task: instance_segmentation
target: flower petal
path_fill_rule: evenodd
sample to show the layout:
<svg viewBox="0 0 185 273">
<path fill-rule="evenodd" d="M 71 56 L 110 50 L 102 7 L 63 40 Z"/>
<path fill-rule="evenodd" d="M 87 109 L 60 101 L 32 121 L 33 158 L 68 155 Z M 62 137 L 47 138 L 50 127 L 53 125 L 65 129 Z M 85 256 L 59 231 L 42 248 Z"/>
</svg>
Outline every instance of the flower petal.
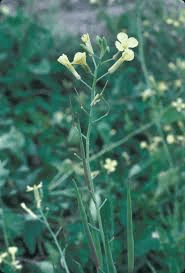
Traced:
<svg viewBox="0 0 185 273">
<path fill-rule="evenodd" d="M 124 49 L 121 43 L 117 41 L 116 40 L 115 45 L 119 52 L 120 51 L 124 51 Z"/>
<path fill-rule="evenodd" d="M 128 46 L 129 48 L 133 48 L 137 46 L 138 46 L 138 42 L 137 39 L 133 38 L 135 37 L 130 37 L 128 40 Z"/>
<path fill-rule="evenodd" d="M 74 57 L 74 59 L 72 63 L 72 64 L 76 64 L 87 65 L 86 60 L 86 53 L 85 52 L 81 53 L 82 52 L 77 52 Z"/>
<path fill-rule="evenodd" d="M 128 49 L 126 50 L 122 53 L 122 57 L 124 61 L 132 61 L 134 58 L 134 54 L 133 50 Z"/>
<path fill-rule="evenodd" d="M 128 39 L 128 35 L 126 33 L 122 32 L 120 32 L 119 34 L 118 32 L 117 38 L 121 43 L 125 43 Z"/>
</svg>

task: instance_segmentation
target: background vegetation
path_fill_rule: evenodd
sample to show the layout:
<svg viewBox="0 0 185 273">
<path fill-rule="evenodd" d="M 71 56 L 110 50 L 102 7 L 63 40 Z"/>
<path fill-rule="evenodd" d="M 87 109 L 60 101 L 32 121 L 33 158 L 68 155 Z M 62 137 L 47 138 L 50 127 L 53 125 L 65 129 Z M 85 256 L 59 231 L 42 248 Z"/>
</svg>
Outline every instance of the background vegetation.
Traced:
<svg viewBox="0 0 185 273">
<path fill-rule="evenodd" d="M 96 191 L 102 200 L 109 198 L 109 211 L 103 211 L 103 219 L 109 219 L 109 233 L 113 236 L 112 249 L 115 264 L 119 273 L 127 271 L 126 197 L 127 181 L 131 177 L 131 189 L 133 212 L 135 251 L 135 272 L 182 273 L 185 266 L 185 215 L 184 211 L 185 171 L 184 167 L 185 155 L 185 127 L 184 123 L 185 113 L 184 91 L 185 67 L 184 33 L 185 21 L 185 6 L 177 4 L 175 9 L 161 1 L 150 3 L 138 1 L 132 10 L 115 17 L 101 12 L 98 18 L 106 23 L 111 54 L 115 52 L 114 43 L 118 32 L 124 31 L 138 39 L 139 43 L 134 61 L 121 67 L 109 80 L 105 94 L 110 107 L 109 115 L 100 121 L 92 133 L 91 154 L 91 165 L 93 170 L 100 172 L 95 180 Z M 67 70 L 55 60 L 63 53 L 67 53 L 70 60 L 76 51 L 80 51 L 80 35 L 72 36 L 63 32 L 60 38 L 53 35 L 48 28 L 24 12 L 24 8 L 18 9 L 15 14 L 5 14 L 1 6 L 0 21 L 0 138 L 0 231 L 0 255 L 6 251 L 8 246 L 15 246 L 19 249 L 16 255 L 23 268 L 16 271 L 9 263 L 0 260 L 1 271 L 5 273 L 14 272 L 54 272 L 53 264 L 58 266 L 57 272 L 63 272 L 56 247 L 50 235 L 44 225 L 24 212 L 20 205 L 22 201 L 35 211 L 33 195 L 26 192 L 26 187 L 43 182 L 43 197 L 42 201 L 47 218 L 54 232 L 58 234 L 58 239 L 61 246 L 66 248 L 66 258 L 71 272 L 78 273 L 77 262 L 81 264 L 85 273 L 94 273 L 94 267 L 90 256 L 87 239 L 84 234 L 72 180 L 75 177 L 85 202 L 89 207 L 90 201 L 83 180 L 83 173 L 78 159 L 73 153 L 79 153 L 79 139 L 74 128 L 74 116 L 79 112 L 82 120 L 82 128 L 86 126 L 86 120 L 80 111 L 74 86 L 78 93 L 78 100 L 84 104 L 88 101 L 88 91 L 81 83 L 77 82 Z M 104 166 L 107 157 L 118 162 L 115 172 L 109 174 Z M 104 107 L 96 107 L 98 117 L 105 111 Z M 99 83 L 100 91 L 105 83 L 103 78 Z"/>
</svg>

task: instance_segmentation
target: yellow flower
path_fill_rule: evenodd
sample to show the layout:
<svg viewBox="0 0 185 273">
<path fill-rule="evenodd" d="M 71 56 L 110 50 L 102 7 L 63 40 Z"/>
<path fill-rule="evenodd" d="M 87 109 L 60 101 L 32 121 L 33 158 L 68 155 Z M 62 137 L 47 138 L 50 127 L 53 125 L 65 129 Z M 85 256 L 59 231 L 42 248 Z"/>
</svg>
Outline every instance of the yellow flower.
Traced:
<svg viewBox="0 0 185 273">
<path fill-rule="evenodd" d="M 77 52 L 74 57 L 72 64 L 87 65 L 86 60 L 86 53 L 85 52 L 81 53 L 82 52 Z"/>
<path fill-rule="evenodd" d="M 37 219 L 37 215 L 36 215 L 27 207 L 25 203 L 21 203 L 20 206 L 30 215 L 33 219 Z"/>
<path fill-rule="evenodd" d="M 150 97 L 156 94 L 155 93 L 155 92 L 149 88 L 145 90 L 141 93 L 141 96 L 143 100 L 144 101 Z"/>
<path fill-rule="evenodd" d="M 68 55 L 62 54 L 57 60 L 58 62 L 62 64 L 67 68 L 69 69 L 71 73 L 75 76 L 78 81 L 79 79 L 80 81 L 81 77 L 77 72 L 69 60 L 67 56 Z"/>
<path fill-rule="evenodd" d="M 182 59 L 177 59 L 176 64 L 178 68 L 184 70 L 185 68 L 185 61 L 181 60 Z"/>
<path fill-rule="evenodd" d="M 127 49 L 122 53 L 122 55 L 108 70 L 109 73 L 111 74 L 115 72 L 122 64 L 125 61 L 132 61 L 134 58 L 134 54 L 133 50 Z"/>
<path fill-rule="evenodd" d="M 14 259 L 16 253 L 18 250 L 19 249 L 15 246 L 11 246 L 13 247 L 8 247 L 8 251 L 11 255 Z"/>
<path fill-rule="evenodd" d="M 148 145 L 146 141 L 142 141 L 140 144 L 140 147 L 143 149 L 148 147 Z"/>
<path fill-rule="evenodd" d="M 162 91 L 166 91 L 168 88 L 165 82 L 164 81 L 160 81 L 158 85 L 158 90 L 164 92 Z"/>
<path fill-rule="evenodd" d="M 167 18 L 166 21 L 167 24 L 173 24 L 174 20 L 170 18 Z"/>
<path fill-rule="evenodd" d="M 8 15 L 10 12 L 9 7 L 6 5 L 1 5 L 0 8 L 0 12 L 5 15 Z"/>
<path fill-rule="evenodd" d="M 168 144 L 173 144 L 175 141 L 175 139 L 174 135 L 171 134 L 167 135 L 167 136 L 166 140 Z"/>
<path fill-rule="evenodd" d="M 83 35 L 82 36 L 81 38 L 84 43 L 85 43 L 87 51 L 88 51 L 91 56 L 94 55 L 93 49 L 91 43 L 90 38 L 88 33 Z"/>
<path fill-rule="evenodd" d="M 8 255 L 8 254 L 9 253 L 5 252 L 1 254 L 0 255 L 0 265 Z"/>
<path fill-rule="evenodd" d="M 36 207 L 39 208 L 41 207 L 41 200 L 39 190 L 42 186 L 42 181 L 41 183 L 37 185 L 33 185 L 33 187 L 27 186 L 27 192 L 33 191 L 34 193 L 34 195 L 36 203 Z"/>
<path fill-rule="evenodd" d="M 171 63 L 168 63 L 168 67 L 172 70 L 174 70 L 172 71 L 176 70 L 176 66 L 173 62 L 169 62 Z"/>
<path fill-rule="evenodd" d="M 178 79 L 179 80 L 175 80 L 174 83 L 177 88 L 181 87 L 182 85 L 182 80 Z"/>
<path fill-rule="evenodd" d="M 171 105 L 176 108 L 177 111 L 180 112 L 184 109 L 185 109 L 185 104 L 181 98 L 178 98 L 176 101 L 172 102 L 172 104 Z"/>
<path fill-rule="evenodd" d="M 81 53 L 83 52 L 77 52 L 74 57 L 72 64 L 77 65 L 81 65 L 83 69 L 87 72 L 91 71 L 89 66 L 88 65 L 86 61 L 86 54 L 85 52 Z"/>
<path fill-rule="evenodd" d="M 74 57 L 72 64 L 76 64 L 87 65 L 86 60 L 86 53 L 85 52 L 81 53 L 83 52 L 77 52 Z"/>
<path fill-rule="evenodd" d="M 128 35 L 126 33 L 122 32 L 118 33 L 117 38 L 119 40 L 115 42 L 115 45 L 119 52 L 120 50 L 121 52 L 129 48 L 136 48 L 134 47 L 138 46 L 138 41 L 133 37 L 128 38 Z"/>
<path fill-rule="evenodd" d="M 108 157 L 105 161 L 104 168 L 107 170 L 108 174 L 115 171 L 116 169 L 117 164 L 118 164 L 116 160 L 112 160 L 109 158 Z"/>
</svg>

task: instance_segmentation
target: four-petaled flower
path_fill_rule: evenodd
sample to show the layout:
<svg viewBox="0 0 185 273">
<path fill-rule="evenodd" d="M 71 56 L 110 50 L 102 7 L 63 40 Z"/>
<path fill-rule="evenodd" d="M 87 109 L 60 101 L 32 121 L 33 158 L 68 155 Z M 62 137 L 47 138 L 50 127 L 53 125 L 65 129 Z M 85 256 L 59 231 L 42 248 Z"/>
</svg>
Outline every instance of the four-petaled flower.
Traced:
<svg viewBox="0 0 185 273">
<path fill-rule="evenodd" d="M 184 109 L 185 109 L 185 104 L 181 98 L 177 98 L 177 100 L 173 102 L 172 103 L 171 105 L 176 108 L 177 111 L 180 112 Z"/>
<path fill-rule="evenodd" d="M 116 169 L 116 167 L 118 163 L 116 160 L 112 160 L 109 158 L 108 157 L 105 161 L 105 164 L 103 165 L 106 170 L 107 170 L 108 174 L 115 171 Z"/>
<path fill-rule="evenodd" d="M 122 32 L 118 33 L 117 37 L 118 41 L 115 42 L 115 45 L 119 52 L 120 50 L 121 52 L 129 48 L 134 48 L 138 46 L 138 41 L 133 37 L 128 38 L 128 35 L 126 33 Z"/>
</svg>

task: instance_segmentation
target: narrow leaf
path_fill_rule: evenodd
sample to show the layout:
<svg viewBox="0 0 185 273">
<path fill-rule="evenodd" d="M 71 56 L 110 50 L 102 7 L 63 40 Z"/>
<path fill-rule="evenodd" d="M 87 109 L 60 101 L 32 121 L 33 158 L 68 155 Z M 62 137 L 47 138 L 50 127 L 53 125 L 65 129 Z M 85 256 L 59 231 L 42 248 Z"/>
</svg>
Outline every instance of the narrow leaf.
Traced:
<svg viewBox="0 0 185 273">
<path fill-rule="evenodd" d="M 82 200 L 79 190 L 74 180 L 74 183 L 76 191 L 79 207 L 82 220 L 85 232 L 88 240 L 89 248 L 90 248 L 92 252 L 92 256 L 93 260 L 94 261 L 97 268 L 100 266 L 100 261 L 98 256 L 97 253 L 94 242 L 93 241 L 93 237 L 89 228 L 88 220 L 87 216 Z"/>
</svg>

